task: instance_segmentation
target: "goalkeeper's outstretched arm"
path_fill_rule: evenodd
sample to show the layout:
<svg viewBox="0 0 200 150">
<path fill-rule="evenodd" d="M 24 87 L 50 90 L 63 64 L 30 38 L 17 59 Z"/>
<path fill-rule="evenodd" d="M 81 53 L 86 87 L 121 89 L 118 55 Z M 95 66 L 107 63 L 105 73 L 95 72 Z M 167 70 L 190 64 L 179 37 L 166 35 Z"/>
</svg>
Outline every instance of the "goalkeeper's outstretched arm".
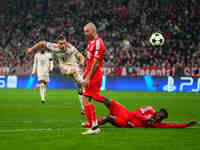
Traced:
<svg viewBox="0 0 200 150">
<path fill-rule="evenodd" d="M 47 46 L 47 42 L 45 41 L 41 41 L 35 44 L 35 45 L 30 48 L 27 49 L 26 53 L 28 54 L 35 50 L 36 49 L 37 49 L 41 47 L 46 47 Z"/>
</svg>

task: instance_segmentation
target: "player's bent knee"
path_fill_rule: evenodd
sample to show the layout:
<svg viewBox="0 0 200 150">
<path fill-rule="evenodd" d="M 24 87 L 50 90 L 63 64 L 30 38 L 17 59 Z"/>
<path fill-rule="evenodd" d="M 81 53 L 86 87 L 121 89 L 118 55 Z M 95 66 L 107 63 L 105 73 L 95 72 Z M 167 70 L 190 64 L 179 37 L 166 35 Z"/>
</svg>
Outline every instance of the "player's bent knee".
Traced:
<svg viewBox="0 0 200 150">
<path fill-rule="evenodd" d="M 108 121 L 113 122 L 115 121 L 115 116 L 109 115 L 108 114 L 107 119 Z"/>
<path fill-rule="evenodd" d="M 77 72 L 76 69 L 71 69 L 70 72 L 75 76 L 77 76 Z"/>
<path fill-rule="evenodd" d="M 108 99 L 105 97 L 104 96 L 103 100 L 102 100 L 105 105 L 108 106 L 112 101 Z"/>
</svg>

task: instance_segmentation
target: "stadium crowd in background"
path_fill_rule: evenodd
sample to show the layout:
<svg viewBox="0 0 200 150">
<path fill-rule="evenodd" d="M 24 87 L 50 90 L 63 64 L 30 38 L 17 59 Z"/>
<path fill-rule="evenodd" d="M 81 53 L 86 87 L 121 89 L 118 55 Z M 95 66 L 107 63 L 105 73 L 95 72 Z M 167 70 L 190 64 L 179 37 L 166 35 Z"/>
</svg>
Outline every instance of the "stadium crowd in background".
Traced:
<svg viewBox="0 0 200 150">
<path fill-rule="evenodd" d="M 13 73 L 22 74 L 26 74 L 30 73 L 33 62 L 33 55 L 26 56 L 25 51 L 28 47 L 41 40 L 53 41 L 58 33 L 64 32 L 67 36 L 68 40 L 74 45 L 83 53 L 87 45 L 87 41 L 84 37 L 83 32 L 83 25 L 91 21 L 97 24 L 99 36 L 103 38 L 107 48 L 104 61 L 105 67 L 126 67 L 128 73 L 138 75 L 137 67 L 174 67 L 181 75 L 183 67 L 189 67 L 200 68 L 200 7 L 197 0 L 181 0 L 177 1 L 173 0 L 105 0 L 98 1 L 92 0 L 68 0 L 67 2 L 63 0 L 56 1 L 50 0 L 29 0 L 31 1 L 18 0 L 14 1 L 8 0 L 8 8 L 3 11 L 0 16 L 0 74 Z M 151 46 L 148 39 L 153 32 L 161 32 L 165 38 L 165 43 L 163 47 L 159 48 L 155 48 Z M 198 73 L 198 69 L 194 69 L 187 74 Z"/>
</svg>

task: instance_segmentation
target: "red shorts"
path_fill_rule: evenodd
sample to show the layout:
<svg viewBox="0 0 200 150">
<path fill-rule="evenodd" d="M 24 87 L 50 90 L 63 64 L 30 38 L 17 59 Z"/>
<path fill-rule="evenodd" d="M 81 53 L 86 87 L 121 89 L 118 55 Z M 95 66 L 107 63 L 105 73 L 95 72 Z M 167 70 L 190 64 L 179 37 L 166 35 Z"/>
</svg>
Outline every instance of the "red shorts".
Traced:
<svg viewBox="0 0 200 150">
<path fill-rule="evenodd" d="M 83 95 L 86 96 L 93 97 L 93 99 L 97 99 L 95 98 L 99 96 L 99 91 L 100 93 L 101 86 L 103 75 L 104 74 L 95 74 L 91 80 L 90 81 L 89 86 L 83 89 Z"/>
<path fill-rule="evenodd" d="M 123 106 L 117 102 L 115 101 L 111 101 L 113 102 L 109 105 L 110 115 L 115 116 L 116 120 L 115 119 L 115 124 L 119 127 L 127 127 L 127 125 L 129 117 L 129 113 L 128 109 L 127 109 Z"/>
</svg>

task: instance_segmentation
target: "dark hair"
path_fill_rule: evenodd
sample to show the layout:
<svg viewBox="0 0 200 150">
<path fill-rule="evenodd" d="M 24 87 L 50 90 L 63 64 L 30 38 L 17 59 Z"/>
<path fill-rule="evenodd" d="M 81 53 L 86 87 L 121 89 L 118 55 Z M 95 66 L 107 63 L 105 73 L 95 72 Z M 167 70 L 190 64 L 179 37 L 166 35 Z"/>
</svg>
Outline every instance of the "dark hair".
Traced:
<svg viewBox="0 0 200 150">
<path fill-rule="evenodd" d="M 65 38 L 63 34 L 61 34 L 57 36 L 56 41 L 57 42 L 60 40 L 64 40 Z"/>
<path fill-rule="evenodd" d="M 168 119 L 168 113 L 166 109 L 162 108 L 159 110 L 159 112 L 164 113 L 166 119 L 167 117 Z"/>
</svg>

